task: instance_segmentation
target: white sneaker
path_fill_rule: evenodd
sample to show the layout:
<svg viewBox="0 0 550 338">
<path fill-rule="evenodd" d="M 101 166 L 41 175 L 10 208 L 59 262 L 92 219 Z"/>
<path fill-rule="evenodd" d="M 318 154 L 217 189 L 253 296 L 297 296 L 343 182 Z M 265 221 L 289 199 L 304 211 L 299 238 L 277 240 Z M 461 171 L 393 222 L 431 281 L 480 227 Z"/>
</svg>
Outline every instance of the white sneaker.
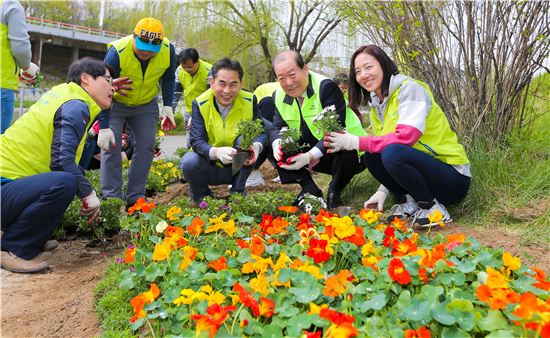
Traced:
<svg viewBox="0 0 550 338">
<path fill-rule="evenodd" d="M 253 170 L 249 176 L 246 182 L 245 186 L 248 187 L 252 187 L 265 185 L 265 183 L 262 175 L 260 171 L 258 170 Z"/>
<path fill-rule="evenodd" d="M 435 198 L 434 203 L 429 209 L 424 209 L 420 208 L 416 213 L 413 220 L 412 224 L 416 223 L 423 227 L 430 227 L 439 224 L 440 222 L 444 223 L 448 223 L 452 222 L 452 218 L 444 205 L 439 203 Z M 436 216 L 436 211 L 441 214 L 441 219 L 437 219 L 440 218 Z M 430 216 L 433 219 L 430 222 Z"/>
<path fill-rule="evenodd" d="M 396 204 L 390 208 L 391 213 L 387 220 L 391 222 L 396 217 L 403 220 L 407 219 L 416 213 L 419 209 L 419 207 L 415 200 L 410 195 L 406 195 L 407 201 L 406 203 Z"/>
<path fill-rule="evenodd" d="M 273 179 L 272 180 L 273 183 L 280 183 L 281 181 L 280 176 L 278 176 Z"/>
</svg>

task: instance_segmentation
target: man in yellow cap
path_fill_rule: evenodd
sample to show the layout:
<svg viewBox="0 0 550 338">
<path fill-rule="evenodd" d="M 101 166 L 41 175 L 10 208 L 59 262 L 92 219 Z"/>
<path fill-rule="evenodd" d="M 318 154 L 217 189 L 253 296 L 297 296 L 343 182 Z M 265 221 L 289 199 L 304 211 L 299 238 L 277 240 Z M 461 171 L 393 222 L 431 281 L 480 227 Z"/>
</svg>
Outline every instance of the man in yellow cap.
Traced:
<svg viewBox="0 0 550 338">
<path fill-rule="evenodd" d="M 170 130 L 175 128 L 172 106 L 175 79 L 176 59 L 174 47 L 165 36 L 162 23 L 155 18 L 143 18 L 136 24 L 133 34 L 107 44 L 109 49 L 105 57 L 105 63 L 113 67 L 114 78 L 128 78 L 126 85 L 127 92 L 117 92 L 114 96 L 113 104 L 110 113 L 103 112 L 99 120 L 100 127 L 97 145 L 102 148 L 101 165 L 101 187 L 104 198 L 114 197 L 125 199 L 128 205 L 134 204 L 138 198 L 145 196 L 145 186 L 153 158 L 156 128 L 159 117 L 157 98 L 160 83 L 162 90 L 163 107 L 161 113 L 161 129 Z M 135 137 L 135 151 L 129 169 L 127 190 L 124 196 L 122 190 L 121 144 L 123 127 L 126 122 L 131 128 Z"/>
</svg>

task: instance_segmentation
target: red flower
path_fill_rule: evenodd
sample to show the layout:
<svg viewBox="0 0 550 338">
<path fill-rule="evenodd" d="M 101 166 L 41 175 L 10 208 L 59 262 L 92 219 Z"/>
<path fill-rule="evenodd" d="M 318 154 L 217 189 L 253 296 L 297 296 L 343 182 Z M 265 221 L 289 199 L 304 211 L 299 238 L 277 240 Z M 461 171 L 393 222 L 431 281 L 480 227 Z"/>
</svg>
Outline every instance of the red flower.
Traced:
<svg viewBox="0 0 550 338">
<path fill-rule="evenodd" d="M 275 306 L 274 301 L 264 297 L 260 297 L 260 315 L 262 315 L 267 318 L 271 317 L 273 315 Z"/>
<path fill-rule="evenodd" d="M 222 325 L 229 315 L 229 311 L 235 311 L 237 307 L 233 306 L 227 306 L 223 307 L 218 304 L 213 304 L 207 308 L 208 315 L 196 314 L 191 315 L 191 319 L 196 321 L 196 328 L 199 334 L 208 330 L 210 338 L 214 337 L 219 329 L 220 326 Z"/>
<path fill-rule="evenodd" d="M 237 282 L 234 283 L 233 290 L 238 293 L 239 293 L 239 299 L 244 305 L 252 310 L 255 317 L 261 316 L 260 315 L 260 310 L 258 302 L 254 299 L 253 295 L 247 291 L 244 287 Z"/>
<path fill-rule="evenodd" d="M 400 259 L 396 258 L 394 258 L 390 261 L 390 265 L 388 269 L 388 273 L 390 277 L 393 281 L 397 281 L 399 284 L 404 285 L 411 283 L 411 278 L 410 274 L 404 267 L 403 263 Z"/>
<path fill-rule="evenodd" d="M 217 260 L 209 263 L 208 266 L 212 268 L 216 271 L 221 271 L 227 269 L 226 259 L 224 255 Z"/>
<path fill-rule="evenodd" d="M 238 240 L 236 242 L 238 246 L 242 249 L 248 248 L 249 246 L 249 244 L 247 242 L 240 239 L 236 239 Z"/>
<path fill-rule="evenodd" d="M 419 278 L 426 284 L 428 283 L 427 270 L 424 268 L 419 268 L 418 273 L 419 271 Z"/>
<path fill-rule="evenodd" d="M 395 239 L 395 228 L 389 226 L 384 230 L 385 237 L 383 241 L 383 245 L 387 247 L 389 247 Z"/>
<path fill-rule="evenodd" d="M 302 337 L 307 338 L 321 338 L 322 336 L 322 331 L 318 331 L 314 332 L 304 331 Z"/>
<path fill-rule="evenodd" d="M 326 250 L 327 240 L 320 240 L 316 238 L 310 238 L 309 247 L 306 253 L 307 256 L 313 258 L 314 262 L 318 264 L 325 262 L 330 259 L 330 254 Z"/>
<path fill-rule="evenodd" d="M 404 333 L 405 338 L 430 338 L 431 336 L 430 330 L 424 327 L 420 327 L 416 330 L 410 329 L 409 330 L 405 330 Z"/>
<path fill-rule="evenodd" d="M 306 213 L 300 215 L 298 223 L 296 227 L 300 230 L 306 230 L 313 227 L 314 226 L 309 223 L 310 221 L 311 215 Z"/>
<path fill-rule="evenodd" d="M 323 308 L 322 310 L 321 308 L 319 315 L 320 317 L 328 320 L 337 325 L 349 324 L 353 324 L 354 320 L 355 320 L 353 316 L 350 316 L 332 309 L 327 308 Z"/>
<path fill-rule="evenodd" d="M 392 254 L 397 257 L 405 256 L 406 255 L 411 252 L 413 252 L 417 250 L 417 245 L 414 243 L 408 238 L 400 242 L 398 240 L 394 240 L 392 244 L 393 250 L 392 249 Z"/>
</svg>

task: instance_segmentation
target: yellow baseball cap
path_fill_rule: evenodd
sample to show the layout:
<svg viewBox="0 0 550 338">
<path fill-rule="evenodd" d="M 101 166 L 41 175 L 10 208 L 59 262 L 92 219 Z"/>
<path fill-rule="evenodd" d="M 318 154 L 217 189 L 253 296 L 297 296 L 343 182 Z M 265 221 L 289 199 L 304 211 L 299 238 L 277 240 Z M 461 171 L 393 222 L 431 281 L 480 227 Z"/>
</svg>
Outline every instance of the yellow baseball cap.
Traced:
<svg viewBox="0 0 550 338">
<path fill-rule="evenodd" d="M 154 52 L 159 52 L 161 47 L 162 41 L 164 37 L 164 31 L 162 23 L 158 20 L 154 18 L 142 18 L 136 25 L 134 31 L 135 40 L 137 49 L 149 51 Z"/>
</svg>

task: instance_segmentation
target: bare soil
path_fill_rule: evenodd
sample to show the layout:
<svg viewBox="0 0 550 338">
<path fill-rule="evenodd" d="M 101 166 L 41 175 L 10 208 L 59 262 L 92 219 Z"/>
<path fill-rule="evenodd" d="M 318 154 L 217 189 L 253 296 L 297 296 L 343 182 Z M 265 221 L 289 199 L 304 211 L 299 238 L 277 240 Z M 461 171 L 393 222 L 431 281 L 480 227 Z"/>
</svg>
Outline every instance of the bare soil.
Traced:
<svg viewBox="0 0 550 338">
<path fill-rule="evenodd" d="M 101 330 L 93 307 L 93 290 L 97 282 L 101 279 L 108 264 L 116 255 L 120 255 L 121 249 L 115 245 L 104 247 L 85 248 L 87 241 L 80 240 L 62 242 L 49 261 L 52 268 L 46 272 L 37 274 L 15 274 L 1 269 L 1 337 L 92 337 L 100 334 Z M 548 246 L 537 244 L 526 246 L 520 246 L 520 235 L 498 228 L 478 228 L 454 224 L 443 228 L 432 229 L 432 233 L 456 234 L 461 233 L 475 238 L 482 243 L 488 246 L 501 248 L 521 258 L 524 264 L 535 265 L 550 275 L 550 251 Z M 177 183 L 170 186 L 167 192 L 160 194 L 154 199 L 156 203 L 166 203 L 175 198 L 189 195 L 187 184 Z M 261 170 L 267 185 L 248 189 L 249 192 L 280 189 L 282 185 L 270 181 L 277 176 L 273 169 L 263 166 Z M 212 187 L 215 194 L 222 197 L 228 194 L 227 186 Z M 300 191 L 296 184 L 284 188 L 296 192 Z"/>
</svg>

